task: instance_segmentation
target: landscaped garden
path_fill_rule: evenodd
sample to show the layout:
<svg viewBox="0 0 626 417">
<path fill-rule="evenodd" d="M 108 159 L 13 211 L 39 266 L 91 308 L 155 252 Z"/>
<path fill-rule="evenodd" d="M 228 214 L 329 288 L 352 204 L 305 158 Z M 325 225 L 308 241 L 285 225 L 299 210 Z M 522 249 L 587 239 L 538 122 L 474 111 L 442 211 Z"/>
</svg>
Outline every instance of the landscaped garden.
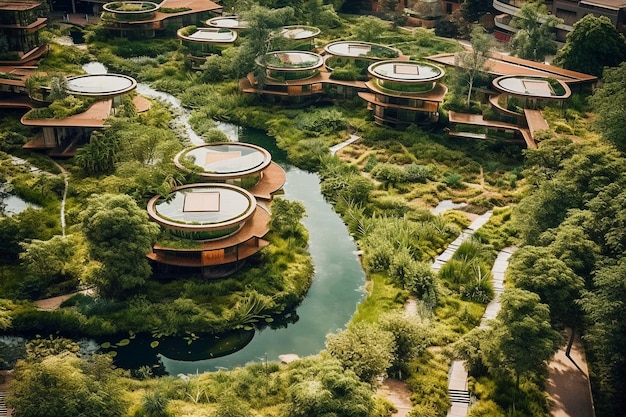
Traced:
<svg viewBox="0 0 626 417">
<path fill-rule="evenodd" d="M 40 66 L 78 75 L 82 62 L 99 61 L 109 69 L 176 96 L 191 113 L 190 124 L 206 143 L 225 140 L 214 119 L 266 131 L 286 153 L 290 164 L 319 174 L 322 194 L 342 219 L 362 254 L 367 293 L 347 327 L 328 334 L 325 351 L 286 365 L 264 360 L 232 371 L 222 370 L 190 377 L 160 376 L 158 367 L 114 371 L 110 355 L 85 356 L 77 343 L 66 338 L 152 335 L 155 346 L 167 336 L 181 336 L 193 344 L 198 335 L 283 325 L 305 297 L 314 274 L 302 204 L 276 197 L 271 205 L 269 246 L 232 277 L 209 281 L 197 275 L 154 277 L 145 255 L 157 240 L 191 250 L 197 243 L 184 234 L 160 229 L 144 213 L 148 200 L 158 194 L 166 202 L 181 185 L 202 181 L 197 169 L 178 170 L 173 158 L 189 145 L 185 133 L 172 127 L 173 110 L 156 100 L 147 112 L 137 113 L 131 105 L 122 106 L 73 158 L 54 163 L 47 157 L 21 148 L 36 132 L 19 124 L 20 112 L 8 112 L 0 119 L 0 189 L 38 206 L 0 219 L 0 329 L 32 337 L 24 352 L 0 342 L 0 366 L 12 367 L 20 356 L 10 402 L 24 416 L 43 415 L 29 406 L 43 388 L 43 377 L 61 381 L 46 394 L 50 406 L 76 416 L 82 404 L 100 404 L 85 415 L 172 416 L 309 416 L 314 415 L 389 416 L 394 405 L 375 393 L 381 374 L 407 381 L 412 392 L 413 416 L 444 416 L 450 405 L 446 384 L 451 359 L 464 358 L 471 369 L 472 416 L 548 416 L 545 394 L 545 364 L 561 340 L 564 327 L 582 330 L 587 343 L 598 415 L 608 415 L 621 404 L 615 376 L 623 375 L 626 362 L 618 347 L 623 333 L 623 308 L 618 307 L 623 264 L 623 186 L 626 161 L 604 138 L 610 140 L 610 109 L 602 106 L 602 88 L 590 106 L 582 93 L 563 105 L 546 104 L 542 110 L 551 128 L 533 151 L 502 140 L 459 139 L 445 134 L 447 108 L 488 112 L 487 105 L 468 94 L 463 72 L 448 68 L 443 82 L 450 87 L 439 123 L 400 131 L 378 126 L 360 98 L 323 105 L 273 106 L 238 90 L 238 80 L 258 68 L 255 59 L 270 52 L 272 29 L 296 22 L 296 14 L 312 13 L 306 21 L 322 28 L 316 47 L 340 38 L 386 44 L 419 61 L 429 54 L 459 51 L 460 45 L 424 30 L 403 31 L 370 17 L 338 16 L 325 6 L 329 27 L 313 17 L 323 12 L 313 8 L 309 11 L 252 7 L 245 15 L 250 28 L 240 33 L 241 43 L 209 57 L 199 70 L 191 70 L 185 48 L 167 39 L 123 43 L 134 56 L 124 56 L 120 44 L 109 44 L 98 29 L 86 29 L 87 52 L 56 45 Z M 476 328 L 493 294 L 490 272 L 497 251 L 512 245 L 520 246 L 509 268 L 503 314 L 486 328 Z M 464 243 L 438 273 L 430 263 L 477 217 L 490 209 L 494 213 L 489 222 Z M 53 311 L 38 310 L 32 301 L 89 287 L 93 292 L 74 296 Z M 437 216 L 430 211 L 446 200 L 465 205 Z M 58 114 L 73 114 L 77 103 L 54 100 Z M 65 187 L 60 165 L 68 177 L 64 229 L 59 214 Z M 331 155 L 329 149 L 353 134 L 361 139 Z M 597 134 L 589 129 L 593 109 L 603 109 Z M 45 171 L 43 175 L 11 162 L 16 156 Z M 606 78 L 609 86 L 619 85 L 624 65 Z M 506 342 L 512 337 L 524 337 L 523 352 Z M 33 91 L 55 79 L 38 74 Z M 530 319 L 541 332 L 515 325 Z M 404 307 L 409 299 L 416 305 L 413 315 L 406 315 Z M 488 82 L 477 78 L 475 87 L 488 87 Z M 62 399 L 72 395 L 79 399 L 72 405 Z"/>
</svg>

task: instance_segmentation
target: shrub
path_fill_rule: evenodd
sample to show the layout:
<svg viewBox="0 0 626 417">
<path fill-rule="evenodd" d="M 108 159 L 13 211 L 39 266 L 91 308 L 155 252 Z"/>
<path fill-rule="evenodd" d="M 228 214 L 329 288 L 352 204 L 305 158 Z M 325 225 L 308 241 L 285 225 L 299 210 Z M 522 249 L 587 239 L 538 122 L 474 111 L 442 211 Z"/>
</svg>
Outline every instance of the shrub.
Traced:
<svg viewBox="0 0 626 417">
<path fill-rule="evenodd" d="M 432 165 L 423 165 L 411 164 L 404 167 L 404 169 L 406 176 L 406 180 L 410 182 L 426 183 L 429 180 L 433 180 L 437 172 L 437 168 Z"/>
</svg>

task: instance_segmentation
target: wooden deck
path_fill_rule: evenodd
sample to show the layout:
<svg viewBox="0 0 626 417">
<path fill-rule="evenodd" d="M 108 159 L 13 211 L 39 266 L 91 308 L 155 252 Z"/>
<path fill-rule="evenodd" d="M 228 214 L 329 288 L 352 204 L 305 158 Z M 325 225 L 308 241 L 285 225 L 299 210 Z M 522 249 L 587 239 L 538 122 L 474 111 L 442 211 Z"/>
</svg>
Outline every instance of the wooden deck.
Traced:
<svg viewBox="0 0 626 417">
<path fill-rule="evenodd" d="M 272 195 L 281 189 L 284 185 L 286 181 L 286 175 L 284 170 L 280 166 L 273 162 L 271 162 L 269 166 L 262 172 L 262 177 L 258 184 L 257 184 L 252 188 L 248 190 L 252 195 L 259 199 L 268 201 L 272 199 Z"/>
</svg>

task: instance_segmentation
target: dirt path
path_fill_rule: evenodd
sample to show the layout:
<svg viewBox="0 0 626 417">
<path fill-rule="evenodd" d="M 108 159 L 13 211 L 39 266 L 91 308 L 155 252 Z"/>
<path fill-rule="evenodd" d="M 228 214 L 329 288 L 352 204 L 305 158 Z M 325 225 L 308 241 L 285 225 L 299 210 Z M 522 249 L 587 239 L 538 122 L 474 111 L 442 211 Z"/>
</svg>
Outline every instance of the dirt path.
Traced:
<svg viewBox="0 0 626 417">
<path fill-rule="evenodd" d="M 408 388 L 407 383 L 399 380 L 389 378 L 384 381 L 382 385 L 378 390 L 378 394 L 385 397 L 394 404 L 397 410 L 391 417 L 406 417 L 412 408 L 412 405 L 410 399 L 411 393 Z"/>
<path fill-rule="evenodd" d="M 547 391 L 552 404 L 550 412 L 553 417 L 595 417 L 594 407 L 589 384 L 588 371 L 584 350 L 577 335 L 568 359 L 565 354 L 566 345 L 561 347 L 549 363 L 549 375 L 547 383 Z"/>
<path fill-rule="evenodd" d="M 45 310 L 49 311 L 54 310 L 60 307 L 63 302 L 77 294 L 93 295 L 93 289 L 87 289 L 77 292 L 63 295 L 35 301 L 34 303 L 39 310 Z"/>
</svg>

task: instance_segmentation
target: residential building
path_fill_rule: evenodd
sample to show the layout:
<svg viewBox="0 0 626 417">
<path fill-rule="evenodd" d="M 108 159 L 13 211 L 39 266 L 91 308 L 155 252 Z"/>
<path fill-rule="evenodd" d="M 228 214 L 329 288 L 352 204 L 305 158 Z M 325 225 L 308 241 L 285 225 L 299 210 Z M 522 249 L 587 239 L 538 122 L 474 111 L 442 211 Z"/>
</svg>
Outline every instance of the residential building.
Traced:
<svg viewBox="0 0 626 417">
<path fill-rule="evenodd" d="M 370 92 L 362 92 L 358 95 L 368 103 L 368 108 L 373 112 L 375 123 L 394 128 L 403 129 L 412 124 L 426 124 L 436 122 L 439 117 L 439 106 L 447 92 L 447 87 L 439 82 L 445 74 L 443 70 L 437 66 L 431 64 L 413 61 L 395 60 L 388 60 L 371 64 L 368 68 L 371 79 L 365 84 Z"/>
<path fill-rule="evenodd" d="M 154 263 L 154 269 L 156 274 L 168 274 L 188 270 L 200 270 L 203 276 L 209 278 L 223 277 L 236 272 L 246 260 L 270 243 L 263 238 L 269 231 L 270 216 L 266 206 L 276 193 L 280 192 L 286 180 L 286 173 L 271 160 L 269 152 L 255 145 L 228 142 L 199 145 L 182 151 L 175 158 L 175 163 L 179 169 L 198 173 L 206 182 L 176 187 L 169 196 L 155 196 L 148 202 L 148 213 L 152 220 L 160 224 L 165 231 L 148 256 Z"/>
<path fill-rule="evenodd" d="M 48 13 L 46 3 L 40 1 L 22 0 L 0 0 L 0 39 L 4 41 L 0 43 L 0 65 L 31 65 L 47 51 L 47 47 L 40 35 L 42 29 L 46 27 Z"/>
<path fill-rule="evenodd" d="M 222 6 L 209 0 L 164 0 L 159 4 L 148 1 L 115 1 L 102 5 L 101 23 L 112 35 L 126 38 L 137 39 L 150 38 L 169 30 L 174 32 L 182 27 L 193 25 L 199 25 L 211 16 L 222 12 Z"/>
<path fill-rule="evenodd" d="M 555 29 L 556 41 L 565 42 L 567 34 L 572 31 L 574 23 L 581 19 L 588 14 L 592 14 L 599 17 L 604 16 L 608 17 L 620 32 L 626 33 L 626 0 L 551 0 L 545 2 L 549 13 L 559 18 L 563 19 L 563 23 L 558 25 Z M 496 38 L 504 41 L 508 41 L 517 29 L 510 23 L 514 16 L 518 16 L 522 7 L 528 0 L 493 0 L 493 4 L 494 8 L 503 13 L 496 17 L 495 22 L 496 29 L 494 34 Z"/>
</svg>

